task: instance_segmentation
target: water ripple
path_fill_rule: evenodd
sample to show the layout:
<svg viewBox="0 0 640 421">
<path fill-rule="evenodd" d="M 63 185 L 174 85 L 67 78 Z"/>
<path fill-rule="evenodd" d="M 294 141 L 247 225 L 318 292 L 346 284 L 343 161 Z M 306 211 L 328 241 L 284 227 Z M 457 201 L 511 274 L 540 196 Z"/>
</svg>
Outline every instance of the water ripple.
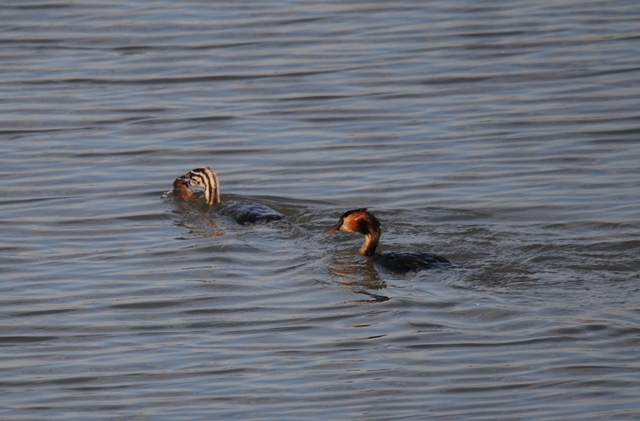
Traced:
<svg viewBox="0 0 640 421">
<path fill-rule="evenodd" d="M 638 6 L 633 0 L 477 4 L 469 2 L 321 2 L 313 5 L 276 2 L 109 2 L 6 2 L 1 5 L 5 26 L 0 46 L 0 179 L 1 275 L 0 367 L 4 397 L 0 417 L 11 419 L 351 419 L 632 419 L 638 412 L 639 263 L 638 161 Z M 321 234 L 348 209 L 369 207 L 383 223 L 381 250 L 436 251 L 461 267 L 400 276 L 380 271 L 357 252 L 363 238 L 353 233 Z M 177 201 L 169 191 L 174 178 L 199 165 L 210 165 L 219 175 L 223 201 L 254 201 L 285 214 L 284 222 L 243 226 L 196 203 Z"/>
</svg>

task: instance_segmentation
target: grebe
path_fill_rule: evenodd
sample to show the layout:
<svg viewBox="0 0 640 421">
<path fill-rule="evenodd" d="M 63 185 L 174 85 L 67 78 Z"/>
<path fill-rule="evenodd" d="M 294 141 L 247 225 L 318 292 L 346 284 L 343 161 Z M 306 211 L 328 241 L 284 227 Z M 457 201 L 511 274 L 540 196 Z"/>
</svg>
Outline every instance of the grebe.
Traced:
<svg viewBox="0 0 640 421">
<path fill-rule="evenodd" d="M 263 205 L 256 203 L 232 201 L 221 204 L 220 208 L 220 212 L 233 218 L 240 224 L 262 222 L 268 222 L 283 219 L 283 215 Z M 179 179 L 188 179 L 191 186 L 195 186 L 204 189 L 204 200 L 207 205 L 212 206 L 220 204 L 219 184 L 217 175 L 208 167 L 201 167 L 192 170 Z M 196 197 L 189 192 L 194 199 Z M 174 183 L 174 194 L 175 192 L 175 181 Z"/>
<path fill-rule="evenodd" d="M 366 208 L 351 210 L 343 214 L 336 225 L 326 230 L 325 234 L 332 233 L 341 230 L 348 232 L 359 232 L 365 236 L 365 241 L 359 251 L 360 254 L 371 258 L 377 263 L 391 271 L 399 273 L 404 273 L 423 269 L 452 267 L 453 265 L 445 258 L 434 254 L 426 253 L 412 253 L 396 252 L 374 253 L 377 247 L 381 236 L 380 223 L 374 215 L 368 212 Z"/>
</svg>

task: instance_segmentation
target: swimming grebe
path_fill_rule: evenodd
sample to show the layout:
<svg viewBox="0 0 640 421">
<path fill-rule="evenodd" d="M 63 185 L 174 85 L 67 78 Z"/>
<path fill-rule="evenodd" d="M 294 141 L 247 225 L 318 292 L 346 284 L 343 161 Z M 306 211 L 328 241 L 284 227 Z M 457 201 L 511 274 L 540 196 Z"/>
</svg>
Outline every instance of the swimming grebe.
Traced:
<svg viewBox="0 0 640 421">
<path fill-rule="evenodd" d="M 222 204 L 219 210 L 222 213 L 230 216 L 240 224 L 262 222 L 268 222 L 283 219 L 283 215 L 263 205 L 257 203 L 243 202 L 237 202 L 233 201 Z M 214 206 L 220 204 L 219 184 L 217 175 L 208 167 L 202 167 L 191 170 L 181 178 L 189 179 L 189 185 L 203 188 L 205 203 L 210 206 Z M 174 193 L 175 191 L 175 181 L 174 183 Z"/>
<path fill-rule="evenodd" d="M 377 247 L 381 236 L 380 223 L 374 215 L 368 212 L 366 208 L 351 210 L 343 214 L 336 225 L 326 230 L 325 234 L 333 233 L 339 230 L 350 232 L 359 232 L 365 236 L 365 241 L 359 251 L 360 254 L 370 257 L 377 263 L 391 271 L 401 273 L 417 270 L 435 268 L 451 267 L 453 265 L 445 258 L 434 254 L 426 253 L 406 253 L 394 252 L 374 253 Z"/>
</svg>

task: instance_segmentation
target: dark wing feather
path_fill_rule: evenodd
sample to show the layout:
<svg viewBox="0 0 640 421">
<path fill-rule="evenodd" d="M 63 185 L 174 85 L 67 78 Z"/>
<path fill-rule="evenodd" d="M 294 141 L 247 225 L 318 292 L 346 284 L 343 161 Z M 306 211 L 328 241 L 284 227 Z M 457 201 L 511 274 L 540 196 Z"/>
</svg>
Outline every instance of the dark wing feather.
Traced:
<svg viewBox="0 0 640 421">
<path fill-rule="evenodd" d="M 243 225 L 247 223 L 265 223 L 283 219 L 285 216 L 264 205 L 258 203 L 246 202 L 238 202 L 232 201 L 220 204 L 217 209 L 220 213 L 231 217 L 239 223 Z"/>
<path fill-rule="evenodd" d="M 434 254 L 426 253 L 412 253 L 390 252 L 375 254 L 375 261 L 382 266 L 391 271 L 399 273 L 405 273 L 411 271 L 416 271 L 424 269 L 445 268 L 454 266 L 445 258 Z"/>
</svg>

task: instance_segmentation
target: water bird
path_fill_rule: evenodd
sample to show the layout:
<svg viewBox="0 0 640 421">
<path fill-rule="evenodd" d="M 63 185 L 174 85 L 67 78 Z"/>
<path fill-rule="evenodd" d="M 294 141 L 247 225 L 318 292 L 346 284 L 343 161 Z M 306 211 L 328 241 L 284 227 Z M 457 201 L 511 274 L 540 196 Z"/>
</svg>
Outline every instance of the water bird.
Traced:
<svg viewBox="0 0 640 421">
<path fill-rule="evenodd" d="M 283 215 L 264 205 L 258 203 L 233 201 L 221 203 L 218 176 L 208 167 L 199 167 L 190 171 L 180 178 L 186 185 L 187 179 L 189 185 L 202 188 L 204 191 L 204 200 L 207 205 L 212 207 L 215 206 L 219 209 L 220 213 L 230 216 L 240 224 L 263 222 L 269 222 L 284 219 Z M 183 185 L 176 180 L 174 183 L 174 195 L 176 192 L 176 182 L 179 183 L 177 196 L 185 200 L 191 200 L 197 197 L 189 191 L 189 195 L 185 195 Z"/>
<path fill-rule="evenodd" d="M 360 254 L 369 257 L 376 263 L 388 270 L 398 273 L 403 273 L 425 269 L 454 267 L 446 258 L 431 253 L 413 252 L 390 252 L 376 253 L 376 249 L 379 243 L 381 232 L 380 227 L 381 225 L 377 218 L 365 208 L 348 211 L 341 216 L 337 224 L 325 231 L 326 235 L 340 230 L 348 232 L 357 232 L 365 235 L 365 240 L 359 251 Z"/>
</svg>

